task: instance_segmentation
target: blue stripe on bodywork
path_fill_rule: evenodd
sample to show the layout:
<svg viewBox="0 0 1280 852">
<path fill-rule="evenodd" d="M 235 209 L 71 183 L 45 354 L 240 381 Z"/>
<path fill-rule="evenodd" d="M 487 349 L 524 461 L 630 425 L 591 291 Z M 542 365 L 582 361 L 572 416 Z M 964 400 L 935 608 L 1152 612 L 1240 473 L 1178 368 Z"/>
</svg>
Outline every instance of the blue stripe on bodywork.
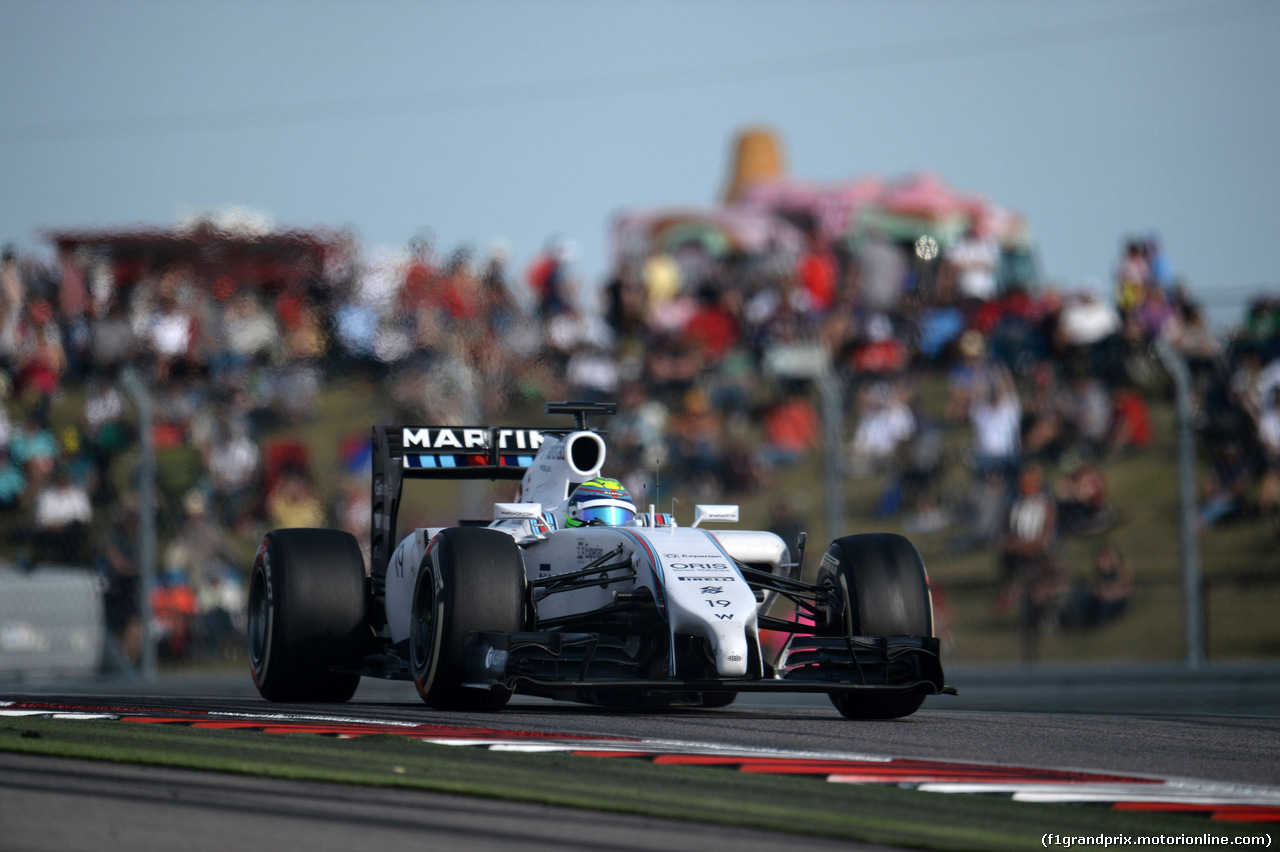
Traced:
<svg viewBox="0 0 1280 852">
<path fill-rule="evenodd" d="M 407 468 L 422 469 L 455 468 L 457 464 L 455 457 L 448 454 L 417 454 L 404 456 Z"/>
<path fill-rule="evenodd" d="M 516 456 L 505 455 L 500 457 L 500 466 L 521 467 L 527 468 L 532 466 L 533 462 L 533 457 L 524 455 Z"/>
<path fill-rule="evenodd" d="M 618 530 L 629 537 L 639 545 L 648 556 L 655 569 L 654 573 L 657 590 L 657 601 L 661 614 L 665 617 L 666 613 L 665 602 L 665 578 L 664 569 L 661 562 L 645 538 L 625 529 Z"/>
</svg>

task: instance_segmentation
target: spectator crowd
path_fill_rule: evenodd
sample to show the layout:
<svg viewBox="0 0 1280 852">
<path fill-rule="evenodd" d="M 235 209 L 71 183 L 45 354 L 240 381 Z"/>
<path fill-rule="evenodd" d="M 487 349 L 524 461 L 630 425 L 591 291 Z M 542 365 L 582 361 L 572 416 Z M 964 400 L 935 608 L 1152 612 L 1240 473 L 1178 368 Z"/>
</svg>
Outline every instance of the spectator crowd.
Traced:
<svg viewBox="0 0 1280 852">
<path fill-rule="evenodd" d="M 573 244 L 554 238 L 527 268 L 512 275 L 503 248 L 480 258 L 466 246 L 442 253 L 425 237 L 395 255 L 361 258 L 349 241 L 250 265 L 210 262 L 211 248 L 238 244 L 235 234 L 210 229 L 191 251 L 168 247 L 122 257 L 110 235 L 63 240 L 54 263 L 5 251 L 0 269 L 0 501 L 6 509 L 0 554 L 17 566 L 39 562 L 94 566 L 103 580 L 108 620 L 121 666 L 138 659 L 139 512 L 137 382 L 151 397 L 159 492 L 159 583 L 150 592 L 162 651 L 176 658 L 216 654 L 243 629 L 243 543 L 274 527 L 338 525 L 368 539 L 367 434 L 354 435 L 339 448 L 339 471 L 318 470 L 297 431 L 317 416 L 322 390 L 341 380 L 381 388 L 388 419 L 422 423 L 498 422 L 513 402 L 564 398 L 620 401 L 611 430 L 611 471 L 636 495 L 690 493 L 694 499 L 734 499 L 768 492 L 788 470 L 821 450 L 824 432 L 806 364 L 814 360 L 844 388 L 846 430 L 839 470 L 878 482 L 875 512 L 917 531 L 951 531 L 955 550 L 991 549 L 1002 590 L 996 606 L 1020 609 L 1036 627 L 1095 625 L 1123 614 L 1132 586 L 1122 555 L 1101 537 L 1091 578 L 1074 585 L 1057 552 L 1063 536 L 1102 536 L 1117 520 L 1104 469 L 1111 458 L 1147 451 L 1153 438 L 1149 402 L 1164 384 L 1149 345 L 1163 338 L 1190 363 L 1206 469 L 1200 516 L 1202 527 L 1255 516 L 1274 526 L 1280 507 L 1280 301 L 1252 304 L 1243 330 L 1227 340 L 1214 334 L 1154 238 L 1127 241 L 1109 293 L 1057 291 L 1009 263 L 1009 252 L 976 223 L 938 249 L 868 229 L 855 239 L 832 240 L 801 220 L 802 243 L 748 250 L 648 243 L 621 251 L 597 299 L 575 278 Z M 796 525 L 783 495 L 773 494 L 780 529 Z"/>
</svg>

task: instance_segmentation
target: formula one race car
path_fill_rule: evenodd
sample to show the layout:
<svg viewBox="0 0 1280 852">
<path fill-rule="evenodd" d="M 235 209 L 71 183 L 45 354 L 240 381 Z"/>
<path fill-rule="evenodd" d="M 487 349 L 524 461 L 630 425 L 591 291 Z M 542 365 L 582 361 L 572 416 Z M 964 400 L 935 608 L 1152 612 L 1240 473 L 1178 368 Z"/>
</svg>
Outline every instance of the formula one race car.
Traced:
<svg viewBox="0 0 1280 852">
<path fill-rule="evenodd" d="M 610 705 L 694 704 L 724 707 L 741 691 L 825 692 L 844 716 L 857 719 L 902 717 L 918 710 L 927 695 L 947 692 L 939 659 L 928 579 L 921 557 L 908 539 L 888 534 L 852 535 L 835 540 L 823 555 L 814 584 L 801 581 L 804 535 L 794 562 L 786 543 L 770 532 L 702 528 L 704 524 L 738 521 L 737 506 L 697 506 L 692 526 L 680 527 L 671 515 L 638 510 L 621 484 L 599 476 L 607 454 L 602 432 L 587 427 L 587 417 L 616 412 L 608 403 L 550 403 L 546 411 L 575 417 L 575 430 L 477 427 L 374 427 L 373 440 L 371 564 L 367 574 L 359 545 L 351 534 L 335 530 L 283 529 L 268 533 L 254 559 L 249 592 L 249 653 L 253 679 L 261 695 L 271 701 L 345 701 L 352 697 L 362 676 L 412 680 L 425 703 L 439 709 L 498 710 L 516 693 Z M 402 483 L 407 479 L 519 479 L 514 502 L 495 504 L 493 522 L 413 530 L 395 545 Z M 786 618 L 771 614 L 779 597 L 792 602 Z M 761 644 L 761 631 L 774 631 L 776 642 Z"/>
</svg>

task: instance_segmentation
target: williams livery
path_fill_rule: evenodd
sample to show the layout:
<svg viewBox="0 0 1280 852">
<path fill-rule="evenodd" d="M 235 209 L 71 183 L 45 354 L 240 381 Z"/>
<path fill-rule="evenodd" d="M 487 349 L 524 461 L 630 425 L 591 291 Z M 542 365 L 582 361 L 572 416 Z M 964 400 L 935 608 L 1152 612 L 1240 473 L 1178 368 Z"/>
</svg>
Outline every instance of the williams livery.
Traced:
<svg viewBox="0 0 1280 852">
<path fill-rule="evenodd" d="M 907 539 L 889 534 L 850 535 L 833 541 L 817 565 L 815 582 L 803 582 L 804 536 L 796 543 L 795 559 L 785 542 L 772 533 L 720 527 L 738 521 L 737 506 L 697 505 L 691 526 L 636 504 L 621 484 L 600 474 L 607 458 L 603 433 L 587 426 L 588 416 L 614 414 L 612 403 L 551 403 L 547 412 L 574 416 L 575 429 L 383 426 L 373 428 L 372 525 L 368 571 L 357 540 L 343 531 L 308 529 L 275 530 L 266 536 L 256 555 L 250 580 L 249 647 L 253 679 L 261 695 L 273 701 L 346 701 L 364 676 L 412 680 L 426 704 L 442 709 L 497 710 L 517 693 L 611 705 L 692 704 L 723 707 L 744 691 L 824 692 L 848 718 L 894 718 L 914 713 L 928 695 L 946 692 L 934 628 L 928 579 L 919 554 Z M 512 502 L 495 504 L 491 523 L 415 529 L 399 538 L 397 517 L 403 483 L 415 479 L 504 479 L 518 482 Z"/>
</svg>

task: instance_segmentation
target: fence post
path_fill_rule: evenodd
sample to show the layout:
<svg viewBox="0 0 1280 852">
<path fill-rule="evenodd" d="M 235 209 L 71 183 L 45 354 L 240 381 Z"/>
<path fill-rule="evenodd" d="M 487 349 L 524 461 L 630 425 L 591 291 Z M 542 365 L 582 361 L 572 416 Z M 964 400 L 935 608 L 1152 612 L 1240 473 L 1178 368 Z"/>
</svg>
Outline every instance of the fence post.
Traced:
<svg viewBox="0 0 1280 852">
<path fill-rule="evenodd" d="M 1199 668 L 1205 660 L 1204 601 L 1197 524 L 1196 491 L 1194 472 L 1195 446 L 1192 419 L 1190 370 L 1184 358 L 1162 339 L 1157 339 L 1152 347 L 1174 382 L 1178 436 L 1178 463 L 1181 518 L 1181 561 L 1184 604 L 1184 625 L 1187 668 Z"/>
<path fill-rule="evenodd" d="M 149 681 L 156 678 L 156 658 L 157 652 L 153 627 L 150 591 L 155 584 L 156 522 L 156 502 L 155 498 L 156 466 L 152 424 L 152 409 L 150 393 L 133 368 L 127 366 L 121 373 L 121 383 L 137 411 L 141 459 L 139 474 L 139 506 L 140 534 L 139 551 L 142 573 L 138 591 L 138 609 L 142 623 L 143 636 L 140 665 L 142 676 Z"/>
<path fill-rule="evenodd" d="M 832 541 L 843 535 L 845 525 L 843 439 L 844 429 L 843 394 L 839 379 L 829 366 L 817 376 L 816 384 L 823 403 L 824 446 L 825 454 L 824 477 L 826 541 Z"/>
</svg>

